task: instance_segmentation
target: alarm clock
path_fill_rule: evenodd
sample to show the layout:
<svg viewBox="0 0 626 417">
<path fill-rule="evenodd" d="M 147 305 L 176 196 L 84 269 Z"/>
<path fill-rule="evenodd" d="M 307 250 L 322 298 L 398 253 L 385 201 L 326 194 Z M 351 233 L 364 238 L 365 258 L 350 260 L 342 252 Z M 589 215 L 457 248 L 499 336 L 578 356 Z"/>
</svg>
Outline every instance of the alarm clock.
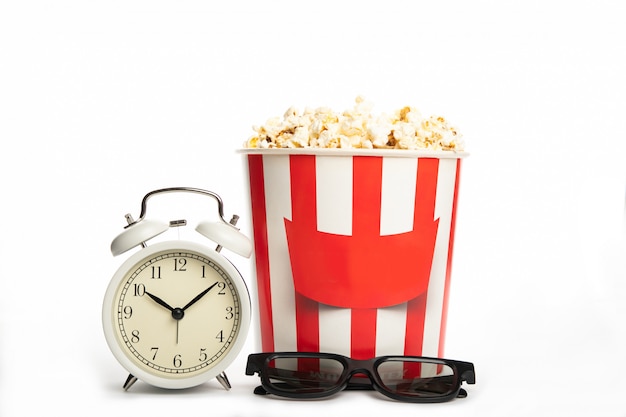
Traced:
<svg viewBox="0 0 626 417">
<path fill-rule="evenodd" d="M 125 391 L 139 379 L 153 386 L 170 389 L 179 389 L 193 387 L 215 378 L 228 390 L 231 386 L 225 371 L 243 347 L 250 326 L 251 300 L 245 281 L 234 265 L 220 253 L 222 247 L 244 257 L 251 257 L 252 247 L 250 240 L 235 227 L 238 217 L 225 221 L 222 199 L 215 192 L 194 188 L 176 187 L 156 190 L 148 193 L 142 199 L 140 217 L 135 221 L 130 214 L 125 215 L 128 225 L 111 243 L 111 254 L 118 256 L 136 247 L 142 247 L 126 259 L 112 277 L 105 295 L 102 310 L 103 329 L 108 346 L 119 363 L 130 373 L 123 386 Z M 209 196 L 216 200 L 219 217 L 218 221 L 205 221 L 198 224 L 195 230 L 218 245 L 212 248 L 191 241 L 171 240 L 148 245 L 148 241 L 173 227 L 187 226 L 186 220 L 160 221 L 146 218 L 147 202 L 155 194 L 185 192 Z"/>
</svg>

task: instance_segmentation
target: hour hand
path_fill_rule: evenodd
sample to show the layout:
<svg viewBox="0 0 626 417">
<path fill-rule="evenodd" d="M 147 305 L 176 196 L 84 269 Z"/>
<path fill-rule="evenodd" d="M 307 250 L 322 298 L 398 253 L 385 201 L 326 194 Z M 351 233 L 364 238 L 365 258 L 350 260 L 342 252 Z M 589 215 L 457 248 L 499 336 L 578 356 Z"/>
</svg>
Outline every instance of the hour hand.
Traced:
<svg viewBox="0 0 626 417">
<path fill-rule="evenodd" d="M 145 294 L 147 295 L 158 304 L 164 307 L 170 311 L 171 312 L 175 309 L 172 307 L 160 298 L 146 291 Z"/>
</svg>

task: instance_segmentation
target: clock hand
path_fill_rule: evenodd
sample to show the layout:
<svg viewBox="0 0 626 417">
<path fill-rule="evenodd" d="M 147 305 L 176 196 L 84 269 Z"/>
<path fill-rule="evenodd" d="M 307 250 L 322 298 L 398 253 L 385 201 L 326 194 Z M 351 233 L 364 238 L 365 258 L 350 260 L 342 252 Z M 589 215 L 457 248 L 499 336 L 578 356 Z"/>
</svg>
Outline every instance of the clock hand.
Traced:
<svg viewBox="0 0 626 417">
<path fill-rule="evenodd" d="M 183 309 L 177 308 L 173 308 L 168 304 L 160 298 L 146 291 L 145 292 L 148 296 L 158 304 L 166 308 L 172 313 L 172 317 L 176 320 L 176 342 L 178 345 L 179 337 L 179 321 L 184 317 L 184 313 Z"/>
<path fill-rule="evenodd" d="M 216 282 L 213 284 L 208 288 L 199 294 L 193 299 L 184 307 L 182 309 L 183 312 L 192 305 L 198 301 L 205 295 L 214 287 L 219 283 L 217 282 Z"/>
<path fill-rule="evenodd" d="M 170 311 L 173 312 L 174 310 L 174 308 L 173 308 L 160 298 L 152 294 L 147 291 L 145 291 L 146 296 L 147 295 L 158 304 L 164 307 Z"/>
</svg>

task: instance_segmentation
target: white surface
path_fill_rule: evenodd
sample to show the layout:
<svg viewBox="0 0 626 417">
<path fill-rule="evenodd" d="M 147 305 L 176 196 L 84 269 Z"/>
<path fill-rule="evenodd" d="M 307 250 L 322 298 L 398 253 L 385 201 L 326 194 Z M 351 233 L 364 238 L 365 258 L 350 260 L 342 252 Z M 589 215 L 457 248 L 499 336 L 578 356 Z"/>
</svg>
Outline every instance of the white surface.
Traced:
<svg viewBox="0 0 626 417">
<path fill-rule="evenodd" d="M 3 2 L 0 6 L 0 175 L 2 189 L 0 251 L 0 415 L 10 417 L 45 410 L 66 415 L 165 415 L 194 413 L 239 416 L 337 415 L 357 408 L 360 415 L 423 413 L 434 416 L 572 415 L 626 416 L 623 381 L 626 340 L 624 198 L 626 187 L 625 89 L 623 51 L 625 4 L 615 1 L 542 2 L 443 1 L 424 4 L 394 1 L 346 3 L 320 1 L 219 3 L 182 1 L 170 7 L 167 2 Z M 283 112 L 291 105 L 348 108 L 359 93 L 376 104 L 375 111 L 388 111 L 409 103 L 426 114 L 439 113 L 458 125 L 472 154 L 463 164 L 445 356 L 475 362 L 477 379 L 467 398 L 436 406 L 393 403 L 370 393 L 347 392 L 332 400 L 309 403 L 255 397 L 252 392 L 258 378 L 244 376 L 246 354 L 255 351 L 255 334 L 228 372 L 234 388 L 226 394 L 216 381 L 186 392 L 164 392 L 138 382 L 129 393 L 120 390 L 126 376 L 107 348 L 100 324 L 100 307 L 108 282 L 121 260 L 110 255 L 109 245 L 125 224 L 124 213 L 138 215 L 140 200 L 147 191 L 170 186 L 210 188 L 224 199 L 226 215 L 240 213 L 242 231 L 250 228 L 240 154 L 233 152 L 251 133 L 251 126 Z M 251 281 L 251 261 L 224 252 Z M 185 197 L 176 196 L 169 207 L 184 208 Z"/>
</svg>

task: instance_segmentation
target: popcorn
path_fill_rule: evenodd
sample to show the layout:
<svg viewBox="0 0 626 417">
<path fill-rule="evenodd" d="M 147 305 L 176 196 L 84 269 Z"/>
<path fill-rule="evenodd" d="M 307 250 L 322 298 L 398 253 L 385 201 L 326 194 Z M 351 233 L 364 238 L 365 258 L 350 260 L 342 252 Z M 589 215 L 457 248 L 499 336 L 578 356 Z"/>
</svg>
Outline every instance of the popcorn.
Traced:
<svg viewBox="0 0 626 417">
<path fill-rule="evenodd" d="M 372 113 L 373 106 L 361 97 L 357 97 L 353 108 L 339 114 L 324 106 L 316 109 L 307 108 L 302 112 L 292 106 L 285 112 L 282 118 L 276 117 L 268 119 L 264 126 L 252 126 L 256 134 L 250 137 L 243 146 L 247 148 L 342 148 L 389 149 L 462 151 L 464 146 L 460 133 L 441 116 L 431 116 L 424 119 L 418 110 L 412 107 L 406 106 L 389 115 L 383 114 L 375 117 Z"/>
</svg>

